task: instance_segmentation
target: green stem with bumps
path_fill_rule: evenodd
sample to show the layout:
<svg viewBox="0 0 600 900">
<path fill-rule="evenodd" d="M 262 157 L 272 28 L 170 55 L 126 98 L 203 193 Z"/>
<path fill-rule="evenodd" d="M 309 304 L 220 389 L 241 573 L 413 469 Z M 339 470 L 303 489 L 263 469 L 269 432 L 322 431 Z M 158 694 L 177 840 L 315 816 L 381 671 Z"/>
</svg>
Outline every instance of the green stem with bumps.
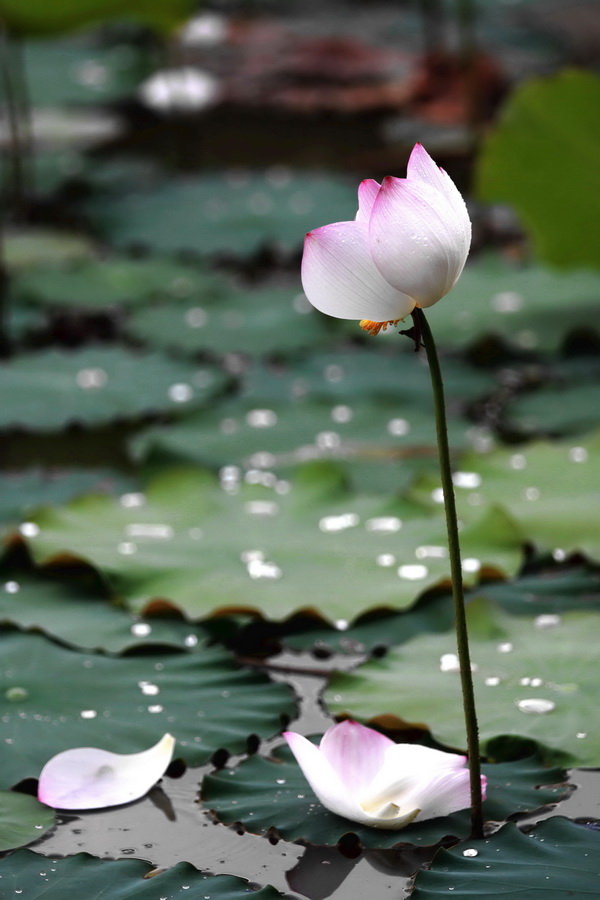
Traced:
<svg viewBox="0 0 600 900">
<path fill-rule="evenodd" d="M 416 307 L 412 314 L 417 340 L 421 339 L 427 355 L 433 391 L 440 470 L 446 517 L 457 642 L 466 731 L 470 778 L 472 839 L 483 838 L 483 819 L 479 741 L 464 599 L 461 559 L 456 508 L 450 458 L 443 382 L 439 360 L 433 336 L 422 309 Z"/>
</svg>

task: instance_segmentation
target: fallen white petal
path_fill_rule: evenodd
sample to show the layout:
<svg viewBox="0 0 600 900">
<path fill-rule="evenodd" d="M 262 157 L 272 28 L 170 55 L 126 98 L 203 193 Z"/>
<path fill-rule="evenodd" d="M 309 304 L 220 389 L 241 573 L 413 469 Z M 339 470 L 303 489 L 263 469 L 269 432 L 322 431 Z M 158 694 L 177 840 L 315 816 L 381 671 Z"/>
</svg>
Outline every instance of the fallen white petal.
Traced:
<svg viewBox="0 0 600 900">
<path fill-rule="evenodd" d="M 46 805 L 61 809 L 93 809 L 125 804 L 143 796 L 163 775 L 171 760 L 176 740 L 169 734 L 165 734 L 159 742 L 147 750 L 132 754 L 119 754 L 92 747 L 77 748 L 61 752 L 48 761 L 40 774 L 37 798 Z"/>
<path fill-rule="evenodd" d="M 386 282 L 375 266 L 368 249 L 366 223 L 358 221 L 331 223 L 306 234 L 302 264 L 302 282 L 305 294 L 313 306 L 332 317 L 347 319 L 368 319 L 381 322 L 403 318 L 411 312 L 415 305 L 413 301 Z"/>
</svg>

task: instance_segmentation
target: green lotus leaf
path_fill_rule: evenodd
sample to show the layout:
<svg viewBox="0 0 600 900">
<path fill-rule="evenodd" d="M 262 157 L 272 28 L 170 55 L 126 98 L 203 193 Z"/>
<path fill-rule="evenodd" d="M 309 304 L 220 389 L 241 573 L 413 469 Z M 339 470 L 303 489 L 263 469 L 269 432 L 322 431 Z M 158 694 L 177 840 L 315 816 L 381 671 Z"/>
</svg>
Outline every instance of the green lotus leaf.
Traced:
<svg viewBox="0 0 600 900">
<path fill-rule="evenodd" d="M 23 426 L 35 431 L 51 431 L 72 423 L 97 424 L 117 418 L 137 418 L 152 412 L 181 412 L 182 407 L 193 408 L 203 403 L 222 388 L 225 378 L 218 370 L 207 366 L 201 368 L 166 358 L 159 354 L 141 354 L 121 349 L 105 348 L 62 352 L 49 350 L 23 355 L 3 364 L 0 369 L 5 399 L 0 414 L 0 427 Z"/>
<path fill-rule="evenodd" d="M 414 900 L 437 900 L 448 895 L 448 891 L 458 889 L 461 898 L 501 898 L 505 900 L 518 900 L 540 894 L 547 900 L 566 900 L 573 897 L 582 898 L 597 896 L 597 861 L 600 850 L 600 837 L 598 832 L 561 817 L 555 817 L 542 822 L 526 833 L 521 832 L 515 825 L 508 824 L 486 840 L 469 840 L 450 849 L 438 851 L 430 867 L 417 873 L 411 896 Z"/>
<path fill-rule="evenodd" d="M 387 831 L 359 825 L 329 812 L 315 798 L 289 748 L 281 747 L 270 760 L 260 757 L 252 757 L 235 768 L 226 768 L 205 777 L 202 787 L 202 800 L 224 823 L 241 822 L 249 831 L 264 834 L 274 829 L 285 840 L 306 842 L 319 845 L 336 845 L 343 835 L 352 832 L 358 836 L 363 846 L 370 848 L 383 848 L 403 844 L 432 845 L 448 835 L 463 837 L 469 834 L 470 814 L 467 810 L 409 826 L 399 831 Z M 488 778 L 488 798 L 485 803 L 485 817 L 500 822 L 507 817 L 557 800 L 564 790 L 565 773 L 559 769 L 548 769 L 533 758 L 516 762 L 485 765 L 484 770 Z"/>
<path fill-rule="evenodd" d="M 4 745 L 1 784 L 7 788 L 28 777 L 37 777 L 45 763 L 56 753 L 73 747 L 94 746 L 120 753 L 138 752 L 154 743 L 167 731 L 177 739 L 176 754 L 192 765 L 204 764 L 219 747 L 232 752 L 242 752 L 250 735 L 270 736 L 280 728 L 282 719 L 295 714 L 295 704 L 288 686 L 270 682 L 265 674 L 240 669 L 225 651 L 200 645 L 191 652 L 154 652 L 118 657 L 78 653 L 58 646 L 38 635 L 7 631 L 2 635 L 3 653 L 0 674 L 0 704 L 3 726 L 12 743 Z"/>
<path fill-rule="evenodd" d="M 284 618 L 301 609 L 311 609 L 327 619 L 352 618 L 370 607 L 402 608 L 411 605 L 420 592 L 448 576 L 448 562 L 445 556 L 445 525 L 441 516 L 424 516 L 419 508 L 400 499 L 350 492 L 338 466 L 322 463 L 300 468 L 292 484 L 258 472 L 255 484 L 239 483 L 237 469 L 224 468 L 220 487 L 212 475 L 197 469 L 163 470 L 134 505 L 94 496 L 79 499 L 65 507 L 40 511 L 33 518 L 28 540 L 37 563 L 43 563 L 69 553 L 99 568 L 135 613 L 144 610 L 152 599 L 166 598 L 191 618 L 204 617 L 216 611 L 257 611 L 272 618 Z M 493 511 L 464 534 L 465 558 L 478 561 L 470 570 L 474 572 L 484 560 L 513 572 L 519 562 L 522 538 L 507 519 Z"/>
<path fill-rule="evenodd" d="M 597 665 L 597 613 L 581 612 L 542 615 L 532 619 L 502 613 L 491 601 L 482 598 L 467 607 L 471 639 L 471 659 L 475 667 L 473 676 L 483 748 L 494 737 L 507 734 L 522 736 L 544 745 L 554 754 L 584 765 L 597 765 L 600 760 L 600 736 L 593 726 L 596 705 Z M 448 634 L 425 634 L 390 652 L 382 659 L 366 663 L 353 673 L 334 675 L 324 697 L 331 712 L 368 720 L 389 716 L 430 730 L 436 739 L 447 746 L 465 748 L 465 737 L 454 635 Z"/>
<path fill-rule="evenodd" d="M 171 898 L 187 896 L 194 899 L 207 896 L 212 900 L 246 900 L 251 897 L 255 900 L 275 900 L 284 896 L 269 886 L 258 889 L 251 888 L 247 880 L 233 876 L 216 876 L 204 874 L 187 862 L 180 863 L 165 871 L 154 872 L 152 866 L 140 860 L 100 860 L 86 853 L 80 853 L 67 858 L 45 858 L 26 849 L 0 860 L 0 875 L 4 888 L 12 895 L 20 891 L 29 900 L 64 900 L 68 897 L 99 896 L 110 896 L 112 900 L 155 900 L 159 897 Z"/>
<path fill-rule="evenodd" d="M 290 172 L 252 171 L 163 179 L 143 190 L 121 191 L 114 187 L 88 201 L 87 210 L 95 226 L 110 243 L 118 247 L 142 245 L 164 253 L 187 250 L 200 254 L 233 254 L 244 257 L 252 255 L 267 243 L 290 251 L 298 248 L 306 231 L 330 219 L 333 209 L 338 219 L 353 218 L 357 205 L 355 185 L 328 175 L 307 175 Z"/>
<path fill-rule="evenodd" d="M 10 791 L 0 791 L 0 852 L 20 847 L 38 840 L 54 827 L 55 823 L 54 811 L 49 809 L 34 798 L 28 795 Z"/>
<path fill-rule="evenodd" d="M 116 19 L 132 19 L 161 29 L 167 29 L 185 17 L 186 12 L 191 8 L 190 0 L 139 0 L 135 3 L 124 3 L 119 0 L 56 0 L 50 5 L 41 0 L 29 0 L 24 4 L 18 0 L 0 0 L 0 14 L 11 32 L 21 35 L 29 36 L 59 34 L 72 30 L 82 28 Z"/>
</svg>

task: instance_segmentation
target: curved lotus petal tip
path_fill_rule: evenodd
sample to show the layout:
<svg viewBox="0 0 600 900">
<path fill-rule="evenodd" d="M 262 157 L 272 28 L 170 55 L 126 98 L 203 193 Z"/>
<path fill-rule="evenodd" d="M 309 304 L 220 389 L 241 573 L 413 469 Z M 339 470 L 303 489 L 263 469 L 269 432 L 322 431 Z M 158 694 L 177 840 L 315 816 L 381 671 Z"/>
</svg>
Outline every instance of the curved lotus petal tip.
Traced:
<svg viewBox="0 0 600 900">
<path fill-rule="evenodd" d="M 87 747 L 73 749 L 61 752 L 49 760 L 43 768 L 39 778 L 38 795 L 40 802 L 58 809 L 95 809 L 125 804 L 143 796 L 163 775 L 171 760 L 176 740 L 169 734 L 165 734 L 157 744 L 143 752 L 131 754 L 119 754 L 97 748 Z"/>
</svg>

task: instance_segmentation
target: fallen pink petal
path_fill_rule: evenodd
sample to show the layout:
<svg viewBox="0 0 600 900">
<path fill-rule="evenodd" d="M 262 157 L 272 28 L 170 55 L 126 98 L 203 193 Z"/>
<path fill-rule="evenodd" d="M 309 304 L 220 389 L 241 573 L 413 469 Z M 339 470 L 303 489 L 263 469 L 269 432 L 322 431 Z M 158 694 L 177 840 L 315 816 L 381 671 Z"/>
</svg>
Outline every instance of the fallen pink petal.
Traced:
<svg viewBox="0 0 600 900">
<path fill-rule="evenodd" d="M 76 748 L 61 752 L 49 760 L 44 767 L 39 778 L 38 797 L 39 801 L 54 808 L 79 810 L 96 809 L 125 804 L 142 797 L 164 774 L 172 758 L 175 740 L 170 734 L 165 734 L 158 743 L 143 752 L 131 754 L 120 754 L 93 747 Z"/>
<path fill-rule="evenodd" d="M 448 815 L 470 806 L 469 772 L 464 756 L 413 744 L 398 744 L 376 731 L 353 721 L 345 721 L 328 729 L 318 747 L 300 734 L 288 731 L 284 735 L 303 773 L 320 802 L 331 812 L 358 823 L 381 829 L 398 830 L 411 823 Z M 482 775 L 482 789 L 485 797 L 486 778 Z"/>
</svg>

